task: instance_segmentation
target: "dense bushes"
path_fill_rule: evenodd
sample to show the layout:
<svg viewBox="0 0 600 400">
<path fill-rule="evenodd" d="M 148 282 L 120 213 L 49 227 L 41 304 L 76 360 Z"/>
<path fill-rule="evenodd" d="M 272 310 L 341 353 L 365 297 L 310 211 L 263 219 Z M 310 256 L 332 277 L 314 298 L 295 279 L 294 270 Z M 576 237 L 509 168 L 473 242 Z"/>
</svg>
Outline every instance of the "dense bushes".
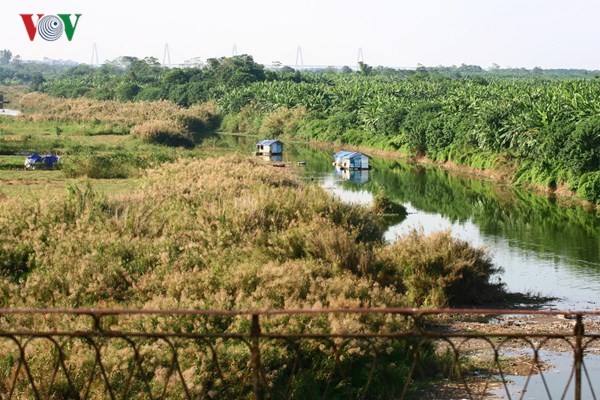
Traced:
<svg viewBox="0 0 600 400">
<path fill-rule="evenodd" d="M 211 131 L 218 127 L 220 119 L 220 115 L 217 109 L 217 103 L 213 101 L 209 101 L 209 102 L 197 104 L 185 109 L 180 110 L 175 116 L 175 121 L 187 131 L 193 133 L 199 133 Z"/>
<path fill-rule="evenodd" d="M 277 137 L 284 135 L 291 137 L 300 135 L 301 125 L 307 114 L 305 107 L 290 108 L 281 108 L 271 112 L 262 111 L 251 105 L 242 108 L 238 113 L 225 115 L 220 126 L 221 130 L 227 132 L 235 132 L 257 134 L 267 137 Z"/>
<path fill-rule="evenodd" d="M 101 153 L 93 151 L 82 151 L 82 152 L 70 155 L 61 159 L 61 169 L 68 178 L 85 177 L 92 179 L 114 179 L 133 178 L 140 175 L 140 170 L 150 168 L 166 162 L 174 162 L 175 156 L 166 152 L 156 151 L 151 154 L 144 154 L 140 155 L 126 151 L 122 151 L 110 153 Z"/>
<path fill-rule="evenodd" d="M 193 136 L 175 121 L 155 120 L 150 120 L 137 125 L 131 129 L 131 134 L 135 137 L 139 137 L 151 143 L 158 144 L 162 144 L 170 146 L 180 146 L 189 147 L 193 145 Z"/>
<path fill-rule="evenodd" d="M 298 130 L 298 126 L 303 117 L 306 115 L 306 111 L 304 107 L 301 107 L 292 109 L 281 108 L 266 116 L 262 122 L 259 131 L 261 135 L 269 137 L 277 137 L 282 135 L 295 136 Z"/>
<path fill-rule="evenodd" d="M 306 108 L 302 118 L 287 134 L 305 139 L 313 139 L 400 150 L 411 155 L 424 155 L 435 161 L 450 161 L 483 169 L 496 168 L 498 159 L 510 157 L 512 161 L 508 178 L 523 184 L 533 183 L 553 187 L 562 186 L 577 190 L 582 175 L 600 169 L 600 124 L 598 96 L 600 81 L 550 81 L 491 79 L 482 84 L 475 80 L 457 80 L 430 78 L 423 80 L 394 80 L 383 82 L 374 77 L 330 76 L 331 82 L 293 84 L 274 81 L 256 83 L 225 94 L 219 99 L 221 108 L 227 112 L 222 128 L 230 131 L 280 134 L 282 129 L 265 129 L 278 113 L 286 113 L 290 106 Z M 598 201 L 600 193 L 591 193 L 589 184 L 584 191 L 588 200 Z"/>
<path fill-rule="evenodd" d="M 88 134 L 100 134 L 128 133 L 152 143 L 173 146 L 193 146 L 195 142 L 194 134 L 212 131 L 219 125 L 220 119 L 216 102 L 212 101 L 195 105 L 189 108 L 182 108 L 168 101 L 163 101 L 128 103 L 85 99 L 55 99 L 43 94 L 35 93 L 29 93 L 20 98 L 22 106 L 29 112 L 21 116 L 21 120 L 36 122 L 52 122 L 70 124 L 80 124 Z"/>
<path fill-rule="evenodd" d="M 577 185 L 577 194 L 582 198 L 594 202 L 600 202 L 600 171 L 586 173 L 581 176 Z"/>
</svg>

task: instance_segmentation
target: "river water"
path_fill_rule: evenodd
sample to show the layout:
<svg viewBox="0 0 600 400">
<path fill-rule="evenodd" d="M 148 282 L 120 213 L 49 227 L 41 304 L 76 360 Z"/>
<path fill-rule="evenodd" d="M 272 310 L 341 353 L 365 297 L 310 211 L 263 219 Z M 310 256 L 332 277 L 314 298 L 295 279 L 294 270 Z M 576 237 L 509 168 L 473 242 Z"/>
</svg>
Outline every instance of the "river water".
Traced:
<svg viewBox="0 0 600 400">
<path fill-rule="evenodd" d="M 17 110 L 9 109 L 0 109 L 0 117 L 5 116 L 17 116 L 21 114 L 21 112 Z"/>
<path fill-rule="evenodd" d="M 495 278 L 505 283 L 509 291 L 559 297 L 546 307 L 564 310 L 600 310 L 600 218 L 580 207 L 567 207 L 559 205 L 556 200 L 507 186 L 462 176 L 434 167 L 427 168 L 373 157 L 372 162 L 374 169 L 345 176 L 332 168 L 332 153 L 310 148 L 303 145 L 286 144 L 283 160 L 288 166 L 298 169 L 309 180 L 318 183 L 335 196 L 346 202 L 369 205 L 374 194 L 381 190 L 391 199 L 406 206 L 410 214 L 404 221 L 389 228 L 385 235 L 388 242 L 413 229 L 422 229 L 426 232 L 451 229 L 453 235 L 478 246 L 484 246 L 491 252 L 494 263 L 504 268 L 504 273 Z M 222 145 L 236 147 L 249 153 L 253 151 L 255 138 L 221 137 Z M 298 161 L 306 161 L 305 167 L 296 166 Z"/>
</svg>

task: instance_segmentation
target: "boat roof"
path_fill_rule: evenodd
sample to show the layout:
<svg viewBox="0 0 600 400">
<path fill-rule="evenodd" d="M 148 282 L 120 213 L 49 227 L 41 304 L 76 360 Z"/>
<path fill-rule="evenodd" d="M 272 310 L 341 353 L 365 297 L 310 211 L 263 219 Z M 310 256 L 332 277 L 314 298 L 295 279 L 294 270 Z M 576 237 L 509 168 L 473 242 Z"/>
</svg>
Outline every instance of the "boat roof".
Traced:
<svg viewBox="0 0 600 400">
<path fill-rule="evenodd" d="M 334 158 L 343 157 L 347 156 L 348 155 L 354 153 L 350 151 L 341 151 L 334 154 Z"/>
<path fill-rule="evenodd" d="M 257 145 L 268 146 L 272 145 L 272 144 L 277 142 L 282 143 L 282 142 L 278 140 L 266 139 L 257 143 Z"/>
<path fill-rule="evenodd" d="M 360 157 L 364 156 L 370 158 L 372 158 L 371 157 L 363 153 L 357 152 L 345 151 L 341 151 L 339 152 L 334 154 L 334 158 L 349 158 Z"/>
</svg>

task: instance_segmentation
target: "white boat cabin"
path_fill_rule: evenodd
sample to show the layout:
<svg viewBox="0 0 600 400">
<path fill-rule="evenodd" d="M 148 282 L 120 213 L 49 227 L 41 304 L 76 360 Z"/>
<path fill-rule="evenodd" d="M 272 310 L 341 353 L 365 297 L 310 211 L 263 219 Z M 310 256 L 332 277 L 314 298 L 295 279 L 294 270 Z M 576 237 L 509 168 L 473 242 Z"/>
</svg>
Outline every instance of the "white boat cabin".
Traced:
<svg viewBox="0 0 600 400">
<path fill-rule="evenodd" d="M 278 140 L 262 140 L 256 144 L 256 155 L 279 155 L 283 153 L 283 143 Z"/>
<path fill-rule="evenodd" d="M 334 155 L 334 165 L 342 169 L 351 170 L 366 170 L 370 169 L 370 157 L 360 152 L 340 151 Z"/>
</svg>

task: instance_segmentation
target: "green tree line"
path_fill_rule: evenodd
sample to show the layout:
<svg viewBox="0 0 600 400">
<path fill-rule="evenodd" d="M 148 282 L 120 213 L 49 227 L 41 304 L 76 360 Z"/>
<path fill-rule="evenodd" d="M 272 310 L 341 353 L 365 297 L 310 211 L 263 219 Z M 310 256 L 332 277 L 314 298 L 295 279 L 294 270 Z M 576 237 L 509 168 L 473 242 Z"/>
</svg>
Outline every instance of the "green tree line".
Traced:
<svg viewBox="0 0 600 400">
<path fill-rule="evenodd" d="M 101 100 L 142 101 L 169 100 L 185 107 L 211 100 L 217 100 L 222 118 L 221 129 L 275 136 L 285 135 L 310 140 L 331 141 L 399 151 L 412 156 L 424 156 L 436 162 L 451 161 L 462 165 L 502 171 L 507 179 L 524 184 L 534 184 L 552 188 L 566 187 L 585 199 L 596 202 L 600 199 L 600 80 L 592 79 L 594 72 L 577 71 L 499 69 L 487 71 L 475 66 L 424 68 L 408 71 L 362 65 L 355 73 L 349 68 L 299 72 L 287 67 L 269 71 L 246 54 L 229 58 L 209 59 L 203 67 L 166 69 L 154 58 L 123 57 L 98 67 L 80 65 L 60 74 L 32 83 L 32 88 L 54 96 L 71 98 L 84 96 Z"/>
</svg>

